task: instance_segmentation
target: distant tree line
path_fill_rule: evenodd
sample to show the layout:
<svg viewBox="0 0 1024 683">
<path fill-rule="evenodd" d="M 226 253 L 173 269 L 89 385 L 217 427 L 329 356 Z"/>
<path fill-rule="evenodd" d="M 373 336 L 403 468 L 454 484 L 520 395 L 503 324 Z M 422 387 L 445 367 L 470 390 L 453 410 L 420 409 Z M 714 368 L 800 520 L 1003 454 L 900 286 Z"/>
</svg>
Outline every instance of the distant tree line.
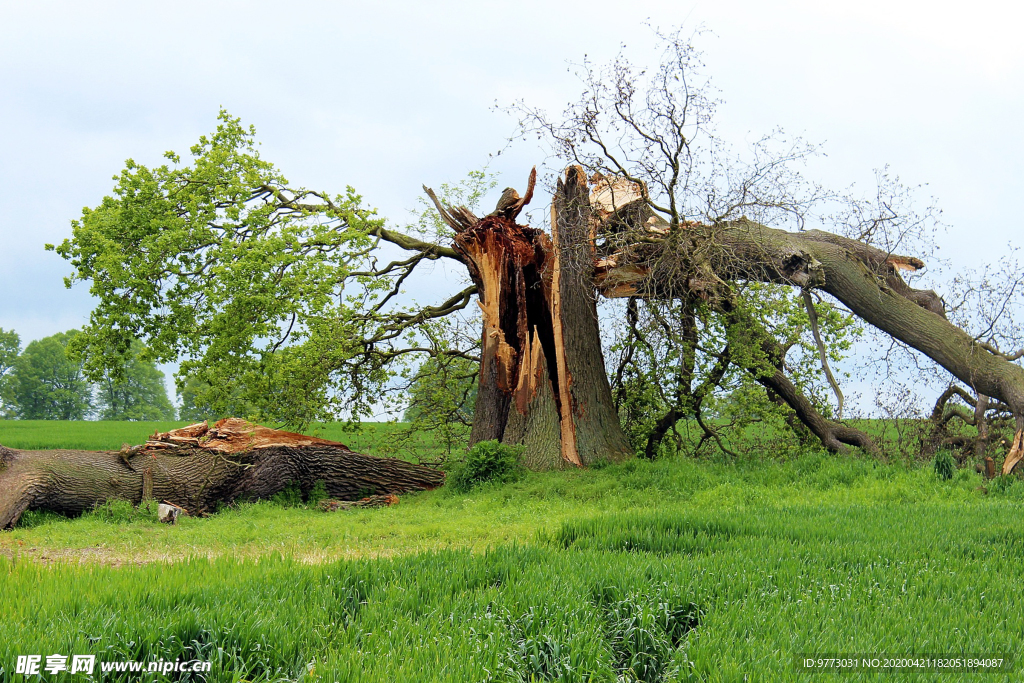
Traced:
<svg viewBox="0 0 1024 683">
<path fill-rule="evenodd" d="M 90 382 L 85 375 L 82 361 L 68 352 L 68 343 L 79 333 L 75 329 L 30 342 L 22 351 L 18 333 L 0 328 L 0 417 L 7 419 L 28 419 L 79 420 L 90 419 L 135 421 L 176 419 L 175 409 L 167 395 L 163 374 L 152 360 L 146 359 L 144 346 L 138 341 L 133 342 L 123 367 L 106 372 L 99 382 Z"/>
</svg>

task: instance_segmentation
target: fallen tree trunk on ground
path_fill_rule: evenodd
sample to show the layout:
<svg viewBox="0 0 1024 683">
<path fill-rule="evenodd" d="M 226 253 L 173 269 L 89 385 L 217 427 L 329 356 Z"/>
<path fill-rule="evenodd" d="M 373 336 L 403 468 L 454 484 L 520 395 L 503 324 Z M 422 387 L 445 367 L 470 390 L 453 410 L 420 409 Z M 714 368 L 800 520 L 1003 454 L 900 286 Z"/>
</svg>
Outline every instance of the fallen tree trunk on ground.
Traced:
<svg viewBox="0 0 1024 683">
<path fill-rule="evenodd" d="M 137 504 L 146 498 L 169 502 L 195 513 L 214 509 L 219 504 L 240 500 L 269 498 L 290 485 L 297 485 L 305 496 L 318 481 L 323 481 L 329 496 L 341 500 L 356 500 L 373 494 L 393 494 L 432 489 L 444 484 L 443 472 L 400 460 L 356 454 L 341 443 L 262 427 L 231 417 L 210 428 L 204 423 L 153 436 L 145 445 L 114 451 L 16 451 L 0 447 L 0 529 L 11 528 L 26 510 L 42 509 L 75 516 L 109 499 L 121 499 Z"/>
<path fill-rule="evenodd" d="M 606 238 L 598 253 L 595 283 L 604 296 L 670 299 L 696 294 L 725 310 L 729 310 L 729 281 L 750 280 L 827 292 L 858 317 L 935 361 L 981 396 L 997 398 L 1014 419 L 1018 431 L 1024 428 L 1024 370 L 1007 356 L 995 352 L 947 320 L 941 298 L 934 291 L 913 289 L 900 277 L 900 270 L 917 270 L 925 265 L 916 257 L 895 255 L 856 240 L 821 231 L 787 232 L 746 219 L 710 224 L 688 223 L 674 227 L 649 207 L 644 188 L 623 178 L 601 179 L 591 198 L 595 214 L 602 219 L 594 234 Z M 829 449 L 836 450 L 840 441 L 871 448 L 863 435 L 852 432 L 841 436 L 833 429 L 818 429 L 800 413 L 800 399 L 779 393 Z"/>
</svg>

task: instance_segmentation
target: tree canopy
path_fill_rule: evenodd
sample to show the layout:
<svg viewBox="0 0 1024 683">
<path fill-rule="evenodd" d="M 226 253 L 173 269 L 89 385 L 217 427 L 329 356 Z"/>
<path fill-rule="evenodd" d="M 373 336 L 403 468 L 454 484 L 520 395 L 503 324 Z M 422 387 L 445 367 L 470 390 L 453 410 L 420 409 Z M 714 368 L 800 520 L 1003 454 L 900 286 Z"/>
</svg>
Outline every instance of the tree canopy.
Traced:
<svg viewBox="0 0 1024 683">
<path fill-rule="evenodd" d="M 96 406 L 98 418 L 102 420 L 135 421 L 175 420 L 175 410 L 168 397 L 163 374 L 152 361 L 144 359 L 145 350 L 141 342 L 135 340 L 131 345 L 125 366 L 116 373 L 108 371 L 96 387 Z"/>
<path fill-rule="evenodd" d="M 9 381 L 5 387 L 6 392 L 5 403 L 12 406 L 16 415 L 23 419 L 42 419 L 81 420 L 86 418 L 93 406 L 93 400 L 91 388 L 83 373 L 82 363 L 68 357 L 67 346 L 78 333 L 73 330 L 28 343 L 23 353 L 15 359 Z"/>
<path fill-rule="evenodd" d="M 73 237 L 54 247 L 75 269 L 67 284 L 87 280 L 99 302 L 74 349 L 86 357 L 85 371 L 93 378 L 119 371 L 135 337 L 145 341 L 150 357 L 162 361 L 181 360 L 181 376 L 195 378 L 199 401 L 218 413 L 240 399 L 255 407 L 261 417 L 296 424 L 332 417 L 343 408 L 356 416 L 368 414 L 394 373 L 393 360 L 422 350 L 416 327 L 466 306 L 474 289 L 469 287 L 434 308 L 395 307 L 395 299 L 404 280 L 423 261 L 457 257 L 451 249 L 389 230 L 351 187 L 339 195 L 289 187 L 285 178 L 259 155 L 253 131 L 222 110 L 216 132 L 193 145 L 188 165 L 173 151 L 165 155 L 169 163 L 152 169 L 129 160 L 111 195 L 72 224 Z M 384 243 L 414 252 L 410 257 L 382 263 Z"/>
<path fill-rule="evenodd" d="M 83 363 L 68 350 L 79 331 L 72 330 L 29 343 L 23 352 L 19 354 L 19 337 L 16 333 L 0 331 L 0 399 L 4 418 L 74 420 L 91 419 L 133 421 L 142 420 L 173 420 L 176 412 L 167 395 L 163 374 L 152 361 L 145 359 L 145 347 L 138 340 L 132 341 L 130 354 L 116 372 L 106 371 L 97 383 L 89 382 L 83 371 Z"/>
<path fill-rule="evenodd" d="M 17 332 L 0 329 L 0 417 L 6 416 L 13 411 L 13 406 L 7 404 L 6 386 L 9 381 L 9 376 L 20 351 L 20 338 Z"/>
</svg>

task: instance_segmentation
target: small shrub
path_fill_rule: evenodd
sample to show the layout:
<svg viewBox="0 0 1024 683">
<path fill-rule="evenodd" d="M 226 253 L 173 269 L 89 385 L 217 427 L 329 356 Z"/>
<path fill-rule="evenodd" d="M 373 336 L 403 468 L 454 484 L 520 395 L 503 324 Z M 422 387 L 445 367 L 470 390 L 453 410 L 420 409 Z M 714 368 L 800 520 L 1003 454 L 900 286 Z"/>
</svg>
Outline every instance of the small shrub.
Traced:
<svg viewBox="0 0 1024 683">
<path fill-rule="evenodd" d="M 321 479 L 316 481 L 308 496 L 307 505 L 311 507 L 316 507 L 321 502 L 329 498 L 329 497 L 324 480 Z"/>
<path fill-rule="evenodd" d="M 934 469 L 937 477 L 941 480 L 947 481 L 953 478 L 956 468 L 956 464 L 951 454 L 945 450 L 939 450 L 936 455 L 934 461 Z"/>
<path fill-rule="evenodd" d="M 130 501 L 115 499 L 109 499 L 105 502 L 97 505 L 83 515 L 108 522 L 119 523 L 130 523 L 148 517 L 148 507 L 135 508 Z"/>
<path fill-rule="evenodd" d="M 523 448 L 505 445 L 493 440 L 476 443 L 468 452 L 463 462 L 454 467 L 447 475 L 447 486 L 457 492 L 464 493 L 485 482 L 507 483 L 523 477 L 524 469 L 519 460 Z"/>
<path fill-rule="evenodd" d="M 292 508 L 301 506 L 303 503 L 301 490 L 297 482 L 291 481 L 280 491 L 272 496 L 270 500 L 274 503 L 285 508 Z"/>
</svg>

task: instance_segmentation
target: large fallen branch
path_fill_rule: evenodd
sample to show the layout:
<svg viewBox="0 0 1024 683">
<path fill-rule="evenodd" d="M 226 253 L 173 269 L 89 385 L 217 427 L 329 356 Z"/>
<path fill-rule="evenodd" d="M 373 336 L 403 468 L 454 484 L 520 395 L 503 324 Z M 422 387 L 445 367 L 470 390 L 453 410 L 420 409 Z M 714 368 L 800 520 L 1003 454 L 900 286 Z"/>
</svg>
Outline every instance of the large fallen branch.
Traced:
<svg viewBox="0 0 1024 683">
<path fill-rule="evenodd" d="M 636 296 L 669 299 L 693 292 L 712 300 L 721 296 L 723 281 L 750 280 L 791 285 L 805 290 L 818 289 L 832 295 L 858 317 L 934 360 L 977 393 L 998 399 L 1012 412 L 1018 430 L 1024 428 L 1024 368 L 989 349 L 947 320 L 940 297 L 934 291 L 913 289 L 900 277 L 899 270 L 917 270 L 925 265 L 916 257 L 893 255 L 861 242 L 821 231 L 787 232 L 744 219 L 708 225 L 689 223 L 672 228 L 645 203 L 643 188 L 622 178 L 601 179 L 590 199 L 601 222 L 596 233 L 605 239 L 598 251 L 595 284 L 608 297 Z"/>
<path fill-rule="evenodd" d="M 174 503 L 194 513 L 213 509 L 219 504 L 238 500 L 267 498 L 294 484 L 306 494 L 321 480 L 331 498 L 354 501 L 372 494 L 394 494 L 431 489 L 444 484 L 443 472 L 399 460 L 357 454 L 340 443 L 259 426 L 231 417 L 210 428 L 204 423 L 153 436 L 145 445 L 114 451 L 17 451 L 0 447 L 0 529 L 11 528 L 26 510 L 42 509 L 70 515 L 79 514 L 109 499 L 125 499 L 137 505 L 144 497 Z"/>
</svg>

